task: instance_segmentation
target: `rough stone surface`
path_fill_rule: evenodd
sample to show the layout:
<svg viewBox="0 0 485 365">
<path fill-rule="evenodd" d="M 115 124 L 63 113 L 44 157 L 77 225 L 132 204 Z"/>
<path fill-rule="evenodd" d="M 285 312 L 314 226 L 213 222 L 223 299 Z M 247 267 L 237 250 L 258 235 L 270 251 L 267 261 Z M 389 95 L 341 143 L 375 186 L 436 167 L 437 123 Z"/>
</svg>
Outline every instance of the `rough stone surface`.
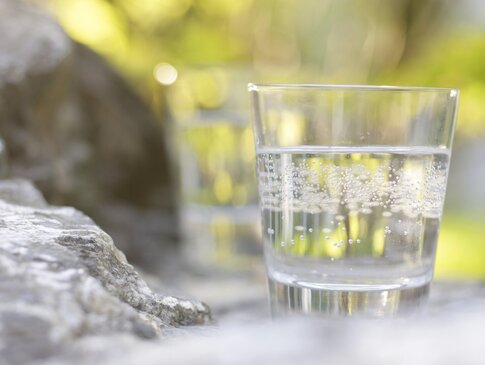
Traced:
<svg viewBox="0 0 485 365">
<path fill-rule="evenodd" d="M 336 319 L 329 320 L 315 318 L 307 319 L 300 318 L 280 319 L 270 323 L 268 319 L 243 324 L 239 323 L 217 328 L 206 327 L 205 331 L 178 336 L 168 341 L 142 342 L 136 338 L 124 336 L 108 337 L 86 337 L 67 352 L 43 365 L 56 365 L 66 364 L 83 365 L 98 363 L 106 365 L 134 365 L 138 364 L 153 365 L 168 363 L 172 365 L 186 364 L 207 365 L 232 364 L 236 365 L 265 364 L 293 365 L 318 364 L 409 365 L 429 365 L 483 364 L 483 324 L 485 320 L 485 285 L 456 282 L 436 285 L 432 295 L 429 311 L 416 316 L 390 320 Z M 124 348 L 123 352 L 107 350 L 113 342 Z"/>
<path fill-rule="evenodd" d="M 125 81 L 104 61 L 95 53 L 69 39 L 57 23 L 37 4 L 23 0 L 0 0 L 0 136 L 5 142 L 10 176 L 23 177 L 34 181 L 51 204 L 72 206 L 85 212 L 110 234 L 132 262 L 154 272 L 169 248 L 175 247 L 177 228 L 174 187 L 164 125 L 155 118 L 150 109 Z"/>
<path fill-rule="evenodd" d="M 199 302 L 179 299 L 171 296 L 162 296 L 152 292 L 118 249 L 114 245 L 112 239 L 87 217 L 73 208 L 49 206 L 32 184 L 24 180 L 7 180 L 0 183 L 0 363 L 20 364 L 57 354 L 67 345 L 78 339 L 88 335 L 126 334 L 140 338 L 154 338 L 171 326 L 201 324 L 211 319 L 207 306 Z M 111 347 L 118 347 L 112 342 Z"/>
</svg>

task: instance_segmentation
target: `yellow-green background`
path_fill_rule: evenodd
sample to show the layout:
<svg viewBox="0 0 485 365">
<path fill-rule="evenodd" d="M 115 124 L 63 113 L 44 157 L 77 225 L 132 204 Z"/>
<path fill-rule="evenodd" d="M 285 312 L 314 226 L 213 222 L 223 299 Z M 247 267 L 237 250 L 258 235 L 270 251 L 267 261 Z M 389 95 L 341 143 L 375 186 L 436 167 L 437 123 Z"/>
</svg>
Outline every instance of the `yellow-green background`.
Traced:
<svg viewBox="0 0 485 365">
<path fill-rule="evenodd" d="M 254 0 L 39 0 L 43 5 L 47 4 L 71 36 L 105 56 L 134 86 L 162 117 L 165 96 L 180 107 L 216 108 L 225 101 L 234 86 L 226 73 L 232 69 L 234 74 L 259 75 L 270 81 L 289 82 L 387 84 L 456 87 L 461 88 L 461 99 L 455 141 L 455 151 L 463 150 L 470 144 L 478 146 L 477 154 L 485 151 L 485 14 L 483 1 L 475 0 Z M 463 176 L 454 176 L 454 188 L 450 190 L 442 226 L 438 251 L 436 275 L 442 278 L 485 278 L 485 201 L 482 206 L 478 197 L 476 202 L 467 203 L 465 191 L 472 185 L 484 196 L 481 179 L 472 180 L 465 168 Z M 154 68 L 161 63 L 169 63 L 179 71 L 178 78 L 172 86 L 161 86 L 154 78 Z M 484 170 L 485 165 L 479 157 L 471 169 Z M 185 96 L 186 87 L 196 91 Z M 202 68 L 195 72 L 201 66 L 211 66 L 210 72 Z M 166 123 L 169 119 L 161 117 L 161 122 Z"/>
</svg>

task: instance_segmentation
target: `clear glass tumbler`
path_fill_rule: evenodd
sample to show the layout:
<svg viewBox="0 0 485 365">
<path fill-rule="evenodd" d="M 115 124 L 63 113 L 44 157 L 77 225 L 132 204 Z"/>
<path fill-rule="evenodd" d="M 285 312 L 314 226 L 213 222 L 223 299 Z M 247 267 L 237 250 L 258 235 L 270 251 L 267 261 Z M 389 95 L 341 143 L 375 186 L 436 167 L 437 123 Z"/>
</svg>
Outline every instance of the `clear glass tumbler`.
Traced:
<svg viewBox="0 0 485 365">
<path fill-rule="evenodd" d="M 190 261 L 203 267 L 232 269 L 238 271 L 250 270 L 261 255 L 261 249 L 259 232 L 257 200 L 257 189 L 254 183 L 254 150 L 250 123 L 237 115 L 215 111 L 198 117 L 193 116 L 191 122 L 179 122 L 177 127 L 179 147 L 180 173 L 182 203 L 180 209 L 185 245 L 185 254 Z"/>
<path fill-rule="evenodd" d="M 291 312 L 320 313 L 347 315 L 361 314 L 376 316 L 392 314 L 418 307 L 426 299 L 433 271 L 439 226 L 443 207 L 458 97 L 457 89 L 408 87 L 315 85 L 261 85 L 249 84 L 253 108 L 259 192 L 266 266 L 269 282 L 270 298 L 273 315 Z"/>
<path fill-rule="evenodd" d="M 181 68 L 176 82 L 167 91 L 170 110 L 174 118 L 173 128 L 179 174 L 180 210 L 179 208 L 184 256 L 197 272 L 211 273 L 225 275 L 246 273 L 250 275 L 262 268 L 261 257 L 262 252 L 257 201 L 257 187 L 255 183 L 255 160 L 252 130 L 248 117 L 247 95 L 244 88 L 248 78 L 246 69 L 236 69 L 214 66 Z"/>
</svg>

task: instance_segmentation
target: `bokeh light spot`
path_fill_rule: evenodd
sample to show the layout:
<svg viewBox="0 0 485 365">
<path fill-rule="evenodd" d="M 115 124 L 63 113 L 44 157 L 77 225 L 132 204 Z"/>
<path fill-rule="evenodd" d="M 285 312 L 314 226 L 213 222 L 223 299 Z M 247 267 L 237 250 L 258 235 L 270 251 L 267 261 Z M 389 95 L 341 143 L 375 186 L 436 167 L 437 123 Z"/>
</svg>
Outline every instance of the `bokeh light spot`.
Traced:
<svg viewBox="0 0 485 365">
<path fill-rule="evenodd" d="M 154 76 L 157 81 L 163 85 L 170 85 L 174 83 L 177 79 L 178 75 L 178 73 L 175 67 L 167 63 L 160 63 L 155 67 L 154 72 Z"/>
</svg>

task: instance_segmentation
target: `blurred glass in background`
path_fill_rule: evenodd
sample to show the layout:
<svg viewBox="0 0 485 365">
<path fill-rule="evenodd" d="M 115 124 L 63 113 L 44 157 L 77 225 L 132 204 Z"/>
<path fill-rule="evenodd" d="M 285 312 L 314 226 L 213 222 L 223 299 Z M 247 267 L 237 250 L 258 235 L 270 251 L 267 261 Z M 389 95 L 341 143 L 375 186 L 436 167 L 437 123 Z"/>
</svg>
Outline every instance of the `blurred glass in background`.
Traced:
<svg viewBox="0 0 485 365">
<path fill-rule="evenodd" d="M 485 189 L 484 185 L 485 117 L 485 8 L 480 0 L 397 0 L 393 1 L 369 0 L 42 0 L 50 6 L 70 35 L 103 55 L 130 80 L 139 93 L 152 103 L 165 127 L 170 129 L 169 105 L 175 116 L 181 137 L 187 141 L 184 162 L 192 159 L 191 166 L 185 166 L 185 176 L 197 176 L 196 180 L 183 183 L 184 198 L 198 204 L 242 205 L 251 203 L 251 193 L 243 188 L 250 177 L 234 167 L 246 168 L 245 154 L 233 155 L 234 160 L 222 161 L 220 155 L 232 139 L 243 150 L 249 151 L 251 142 L 243 127 L 235 127 L 244 116 L 228 117 L 239 113 L 215 101 L 222 95 L 245 93 L 245 87 L 229 82 L 217 83 L 226 73 L 217 71 L 214 79 L 192 84 L 184 70 L 198 71 L 196 65 L 217 65 L 232 77 L 239 74 L 238 68 L 251 70 L 254 82 L 279 82 L 407 85 L 461 88 L 461 99 L 448 187 L 447 199 L 438 248 L 436 274 L 442 278 L 485 278 Z M 180 117 L 177 111 L 189 107 L 197 110 L 195 119 Z M 199 105 L 191 106 L 180 94 L 200 94 Z M 213 130 L 189 125 L 218 124 Z M 213 169 L 216 165 L 223 168 L 218 175 Z M 214 120 L 227 120 L 220 124 Z"/>
<path fill-rule="evenodd" d="M 232 70 L 214 66 L 183 69 L 178 71 L 178 80 L 168 91 L 168 105 L 174 120 L 174 129 L 173 133 L 176 137 L 176 155 L 180 179 L 180 221 L 186 257 L 196 264 L 207 267 L 229 268 L 241 270 L 251 268 L 261 255 L 262 251 L 260 241 L 259 213 L 255 180 L 255 165 L 253 137 L 249 121 L 244 87 L 248 79 L 243 70 Z M 155 76 L 159 82 L 167 84 L 170 80 L 169 76 L 174 75 L 175 67 L 169 75 L 169 65 L 163 64 L 156 67 Z M 160 71 L 161 66 L 167 70 L 163 76 Z"/>
</svg>

